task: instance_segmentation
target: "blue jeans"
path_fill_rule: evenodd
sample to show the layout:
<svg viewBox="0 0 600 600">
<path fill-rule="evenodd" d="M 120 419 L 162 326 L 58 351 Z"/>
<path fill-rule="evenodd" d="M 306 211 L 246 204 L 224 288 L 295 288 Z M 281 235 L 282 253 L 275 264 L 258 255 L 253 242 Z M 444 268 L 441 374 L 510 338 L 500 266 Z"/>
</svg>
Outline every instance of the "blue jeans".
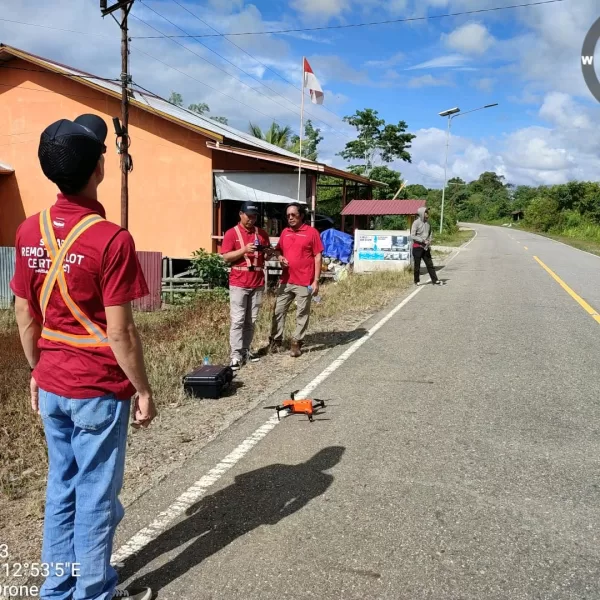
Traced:
<svg viewBox="0 0 600 600">
<path fill-rule="evenodd" d="M 48 448 L 49 468 L 46 498 L 42 559 L 42 563 L 59 563 L 59 568 L 52 568 L 40 591 L 40 598 L 59 600 L 110 600 L 117 583 L 117 573 L 110 564 L 114 533 L 124 514 L 123 508 L 118 498 L 123 483 L 127 432 L 131 401 L 119 401 L 112 395 L 84 400 L 64 398 L 39 389 L 39 402 Z M 66 563 L 76 564 L 76 568 L 66 567 Z"/>
</svg>

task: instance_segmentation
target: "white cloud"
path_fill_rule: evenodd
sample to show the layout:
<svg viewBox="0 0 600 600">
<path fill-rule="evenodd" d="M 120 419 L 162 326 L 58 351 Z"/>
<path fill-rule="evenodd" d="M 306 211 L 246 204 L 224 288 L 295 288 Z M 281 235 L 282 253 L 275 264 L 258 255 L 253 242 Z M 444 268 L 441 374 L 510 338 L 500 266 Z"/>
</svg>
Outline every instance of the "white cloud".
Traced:
<svg viewBox="0 0 600 600">
<path fill-rule="evenodd" d="M 408 7 L 408 0 L 388 0 L 383 3 L 385 8 L 389 14 L 395 16 L 404 14 Z"/>
<path fill-rule="evenodd" d="M 474 83 L 475 87 L 484 92 L 491 92 L 494 86 L 496 80 L 492 78 L 483 78 L 475 81 Z"/>
<path fill-rule="evenodd" d="M 435 86 L 442 86 L 451 85 L 447 79 L 443 78 L 436 78 L 429 74 L 418 77 L 415 77 L 409 80 L 408 87 L 415 88 Z"/>
<path fill-rule="evenodd" d="M 508 98 L 509 101 L 519 104 L 539 104 L 544 97 L 540 95 L 529 89 L 524 89 L 519 96 L 510 95 Z"/>
<path fill-rule="evenodd" d="M 452 54 L 438 57 L 407 68 L 406 70 L 431 69 L 434 68 L 444 68 L 463 67 L 468 62 L 468 58 L 459 54 Z"/>
<path fill-rule="evenodd" d="M 558 126 L 567 129 L 585 129 L 588 133 L 595 129 L 595 125 L 582 107 L 577 105 L 569 95 L 561 92 L 552 92 L 546 96 L 539 112 L 540 116 Z"/>
<path fill-rule="evenodd" d="M 305 20 L 317 19 L 320 22 L 341 16 L 345 12 L 351 10 L 351 4 L 350 0 L 293 0 L 291 5 L 300 15 Z"/>
<path fill-rule="evenodd" d="M 443 33 L 442 39 L 450 49 L 468 54 L 473 54 L 480 55 L 486 52 L 493 45 L 495 40 L 486 27 L 478 23 L 467 23 L 447 35 Z"/>
<path fill-rule="evenodd" d="M 405 55 L 401 52 L 397 52 L 388 58 L 384 59 L 376 60 L 372 60 L 365 62 L 365 66 L 369 67 L 380 68 L 389 68 L 397 65 L 405 60 Z"/>
<path fill-rule="evenodd" d="M 209 0 L 209 3 L 214 10 L 228 14 L 232 12 L 236 9 L 242 9 L 245 0 Z"/>
<path fill-rule="evenodd" d="M 561 171 L 568 170 L 573 164 L 574 158 L 568 150 L 557 145 L 552 130 L 536 126 L 521 129 L 507 137 L 506 144 L 511 150 L 504 155 L 507 165 L 521 169 L 545 171 Z"/>
<path fill-rule="evenodd" d="M 366 70 L 359 70 L 354 68 L 338 55 L 310 55 L 308 59 L 315 74 L 322 84 L 329 81 L 339 81 L 362 85 L 372 83 Z"/>
</svg>

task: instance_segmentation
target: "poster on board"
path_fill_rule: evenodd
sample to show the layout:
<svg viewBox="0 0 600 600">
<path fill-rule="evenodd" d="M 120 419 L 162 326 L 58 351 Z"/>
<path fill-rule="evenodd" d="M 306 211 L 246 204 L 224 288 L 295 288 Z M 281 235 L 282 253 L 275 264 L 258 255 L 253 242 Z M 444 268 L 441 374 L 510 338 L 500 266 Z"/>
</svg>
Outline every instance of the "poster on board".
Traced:
<svg viewBox="0 0 600 600">
<path fill-rule="evenodd" d="M 362 232 L 359 236 L 358 253 L 358 259 L 371 261 L 375 260 L 398 261 L 405 261 L 409 260 L 409 235 L 366 234 Z"/>
</svg>

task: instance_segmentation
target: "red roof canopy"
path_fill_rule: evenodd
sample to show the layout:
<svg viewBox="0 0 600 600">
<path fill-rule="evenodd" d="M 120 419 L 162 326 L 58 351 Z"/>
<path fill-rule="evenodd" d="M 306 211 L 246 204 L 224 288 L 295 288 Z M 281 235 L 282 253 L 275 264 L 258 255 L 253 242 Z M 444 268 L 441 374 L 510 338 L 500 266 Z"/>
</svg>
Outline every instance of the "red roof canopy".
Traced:
<svg viewBox="0 0 600 600">
<path fill-rule="evenodd" d="M 358 200 L 354 199 L 342 211 L 341 215 L 367 215 L 372 216 L 395 215 L 416 215 L 419 208 L 426 207 L 426 200 L 411 199 L 409 200 Z"/>
</svg>

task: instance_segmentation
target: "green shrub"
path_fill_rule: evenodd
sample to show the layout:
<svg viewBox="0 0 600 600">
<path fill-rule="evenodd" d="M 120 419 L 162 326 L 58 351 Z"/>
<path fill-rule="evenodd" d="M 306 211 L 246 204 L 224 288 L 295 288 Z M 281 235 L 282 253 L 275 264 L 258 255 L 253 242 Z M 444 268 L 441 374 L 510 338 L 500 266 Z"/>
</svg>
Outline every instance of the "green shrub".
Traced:
<svg viewBox="0 0 600 600">
<path fill-rule="evenodd" d="M 198 249 L 192 255 L 192 271 L 195 277 L 202 279 L 203 283 L 207 284 L 211 288 L 226 288 L 228 285 L 228 274 L 225 262 L 220 254 L 206 252 L 204 249 Z"/>
</svg>

